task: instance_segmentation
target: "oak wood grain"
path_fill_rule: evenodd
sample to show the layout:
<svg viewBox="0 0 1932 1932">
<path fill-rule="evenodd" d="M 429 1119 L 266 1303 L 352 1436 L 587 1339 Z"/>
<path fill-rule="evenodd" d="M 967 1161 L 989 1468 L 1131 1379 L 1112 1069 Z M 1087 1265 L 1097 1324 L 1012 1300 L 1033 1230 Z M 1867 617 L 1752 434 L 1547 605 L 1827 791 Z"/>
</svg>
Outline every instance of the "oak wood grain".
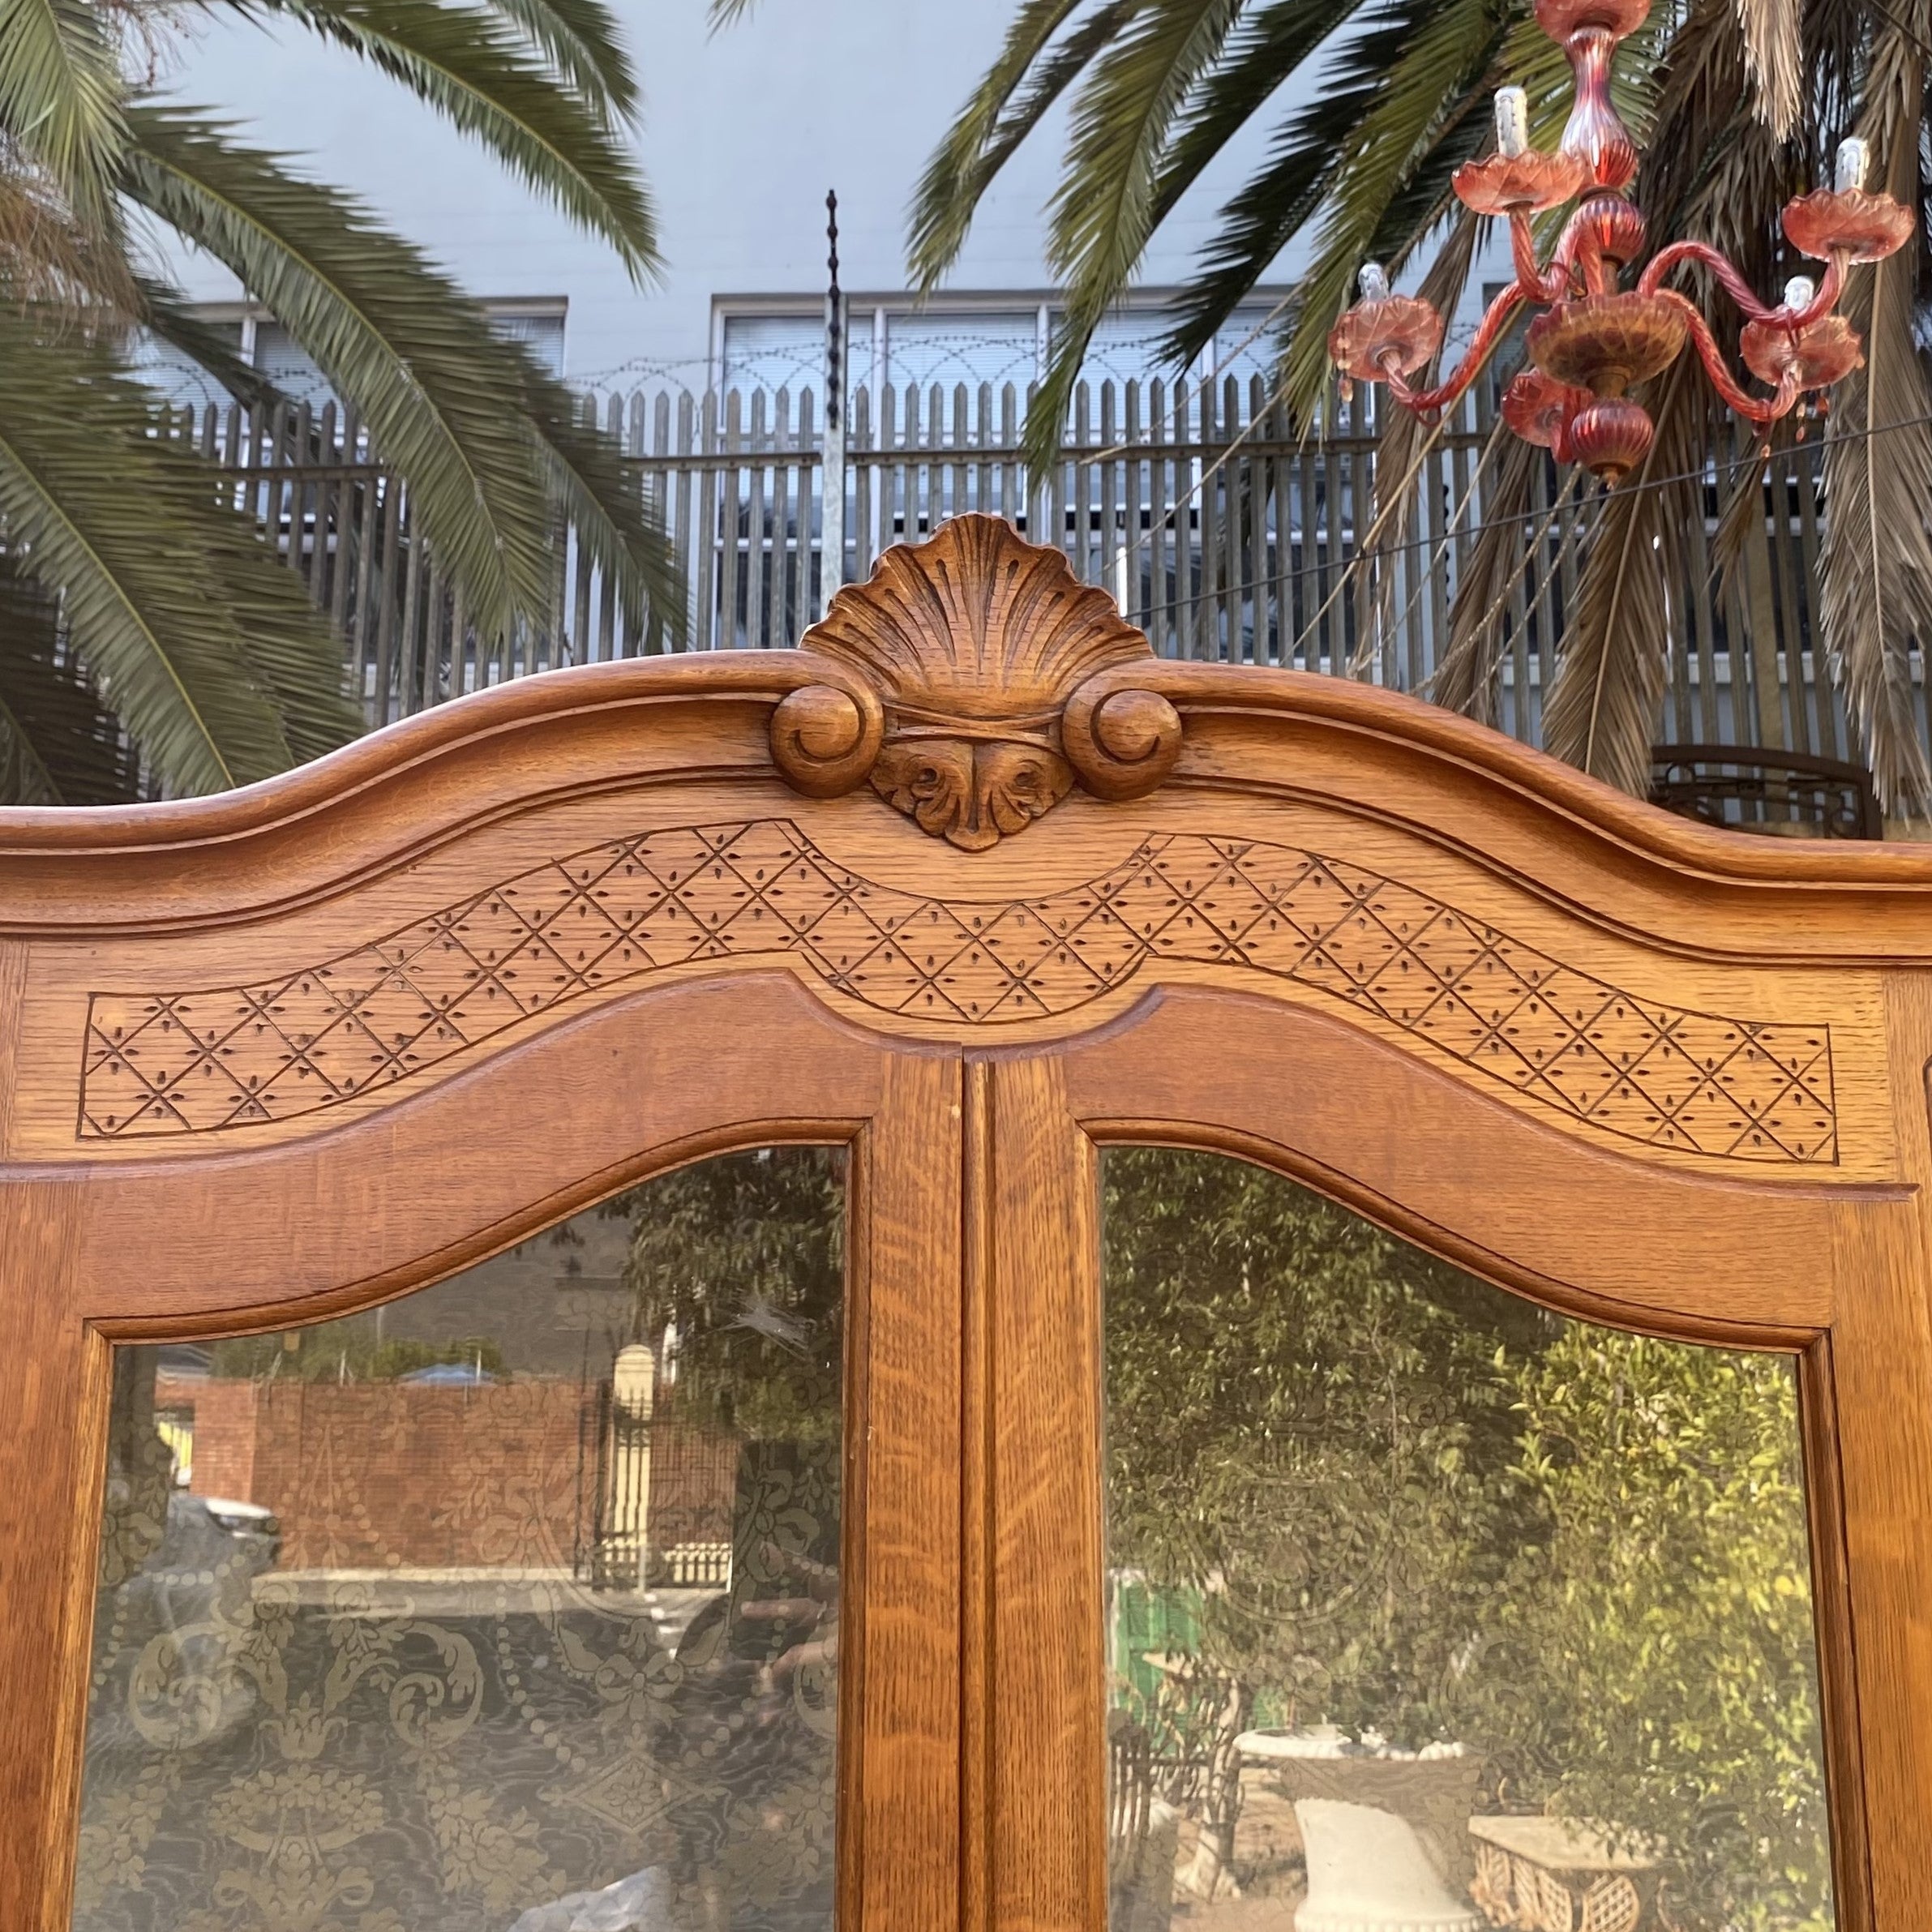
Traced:
<svg viewBox="0 0 1932 1932">
<path fill-rule="evenodd" d="M 1097 1168 L 1091 1147 L 1069 1113 L 1060 1067 L 1051 1060 L 1030 1056 L 993 1060 L 987 1069 L 985 1294 L 989 1301 L 986 1386 L 992 1589 L 984 1860 L 989 1924 L 1001 1932 L 1099 1931 L 1106 1920 L 1104 1700 L 1100 1489 L 1100 1352 Z"/>
<path fill-rule="evenodd" d="M 962 1714 L 959 1374 L 962 1344 L 960 1066 L 950 1056 L 905 1056 L 888 1064 L 880 1102 L 860 1133 L 850 1217 L 855 1313 L 846 1399 L 849 1493 L 860 1501 L 848 1519 L 842 1613 L 841 1923 L 869 1932 L 920 1926 L 945 1932 L 959 1921 L 962 1873 L 959 1784 Z"/>
<path fill-rule="evenodd" d="M 1192 989 L 1163 994 L 1137 1023 L 1065 1047 L 1060 1056 L 1070 1106 L 1087 1131 L 1103 1141 L 1210 1146 L 1277 1165 L 1421 1244 L 1578 1317 L 1732 1346 L 1803 1347 L 1833 1322 L 1833 1281 L 1826 1266 L 1840 1188 L 1782 1186 L 1657 1168 L 1578 1143 L 1323 1016 Z"/>
<path fill-rule="evenodd" d="M 1799 1360 L 1798 1387 L 1811 1557 L 1814 1627 L 1836 1635 L 1819 1645 L 1819 1690 L 1836 1904 L 1841 1925 L 1863 1929 L 1873 1923 L 1872 1877 L 1855 1646 L 1856 1643 L 1837 1408 L 1837 1389 L 1830 1337 L 1824 1334 L 1808 1347 Z"/>
<path fill-rule="evenodd" d="M 7 1399 L 0 1405 L 0 1925 L 34 1931 L 66 1926 L 71 1890 L 92 1589 L 105 1436 L 109 1348 L 74 1313 L 77 1233 L 85 1217 L 84 1187 L 68 1180 L 25 1193 L 0 1189 L 0 1360 L 7 1364 Z"/>
</svg>

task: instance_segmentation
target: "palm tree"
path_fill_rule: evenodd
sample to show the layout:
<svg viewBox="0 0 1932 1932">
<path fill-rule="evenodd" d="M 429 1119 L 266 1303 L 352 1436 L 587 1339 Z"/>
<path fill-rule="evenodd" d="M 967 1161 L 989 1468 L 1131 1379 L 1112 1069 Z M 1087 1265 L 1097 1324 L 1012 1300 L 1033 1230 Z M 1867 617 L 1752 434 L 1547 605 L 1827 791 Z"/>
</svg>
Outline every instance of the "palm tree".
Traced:
<svg viewBox="0 0 1932 1932">
<path fill-rule="evenodd" d="M 658 267 L 653 209 L 625 143 L 638 97 L 632 70 L 602 0 L 0 0 L 0 799 L 71 803 L 126 796 L 135 780 L 179 795 L 255 780 L 345 741 L 361 724 L 344 688 L 341 647 L 251 521 L 221 498 L 214 470 L 165 430 L 158 396 L 134 374 L 129 351 L 141 331 L 182 351 L 246 401 L 272 394 L 144 258 L 138 225 L 157 224 L 222 261 L 312 358 L 409 488 L 413 520 L 486 640 L 541 616 L 549 603 L 560 516 L 618 589 L 629 623 L 671 641 L 683 607 L 669 553 L 615 446 L 581 424 L 572 397 L 520 345 L 499 339 L 477 303 L 361 203 L 246 141 L 219 116 L 153 91 L 154 41 L 211 4 L 229 4 L 264 27 L 290 21 L 358 54 L 481 144 L 576 224 L 611 245 L 640 283 Z"/>
<path fill-rule="evenodd" d="M 1459 300 L 1479 238 L 1449 190 L 1454 167 L 1489 146 L 1493 91 L 1510 80 L 1528 87 L 1535 138 L 1552 145 L 1567 108 L 1567 72 L 1518 0 L 1023 0 L 1000 52 L 928 162 L 910 211 L 910 259 L 919 287 L 933 289 L 958 255 L 981 196 L 1052 106 L 1071 96 L 1070 134 L 1049 218 L 1049 256 L 1068 296 L 1050 371 L 1026 425 L 1030 460 L 1050 461 L 1092 330 L 1129 285 L 1151 239 L 1209 163 L 1253 122 L 1270 125 L 1266 157 L 1223 206 L 1216 234 L 1178 302 L 1164 349 L 1177 364 L 1190 361 L 1291 242 L 1313 245 L 1281 341 L 1281 392 L 1305 423 L 1314 418 L 1327 379 L 1325 340 L 1365 259 L 1402 265 L 1435 255 L 1426 289 L 1446 311 Z M 1698 237 L 1724 249 L 1767 292 L 1780 276 L 1781 204 L 1825 176 L 1824 159 L 1846 133 L 1866 136 L 1891 193 L 1922 208 L 1932 0 L 1663 0 L 1619 54 L 1617 105 L 1647 149 L 1634 191 L 1656 238 Z M 1914 328 L 1931 263 L 1922 224 L 1918 245 L 1856 276 L 1846 310 L 1866 338 L 1867 366 L 1839 390 L 1824 460 L 1829 513 L 1819 573 L 1826 653 L 1857 718 L 1881 799 L 1895 808 L 1932 806 L 1932 773 L 1913 718 L 1907 650 L 1913 637 L 1932 645 L 1932 399 Z M 1658 436 L 1643 470 L 1591 508 L 1591 547 L 1544 722 L 1548 748 L 1627 790 L 1642 791 L 1666 666 L 1673 585 L 1694 581 L 1687 535 L 1704 517 L 1703 454 L 1720 409 L 1694 358 L 1685 357 L 1650 388 Z M 1499 554 L 1464 574 L 1435 696 L 1480 714 L 1491 700 L 1500 648 Z M 1527 509 L 1531 464 L 1506 453 L 1496 459 L 1484 506 L 1493 522 Z M 1403 475 L 1415 431 L 1399 418 L 1382 468 Z M 1733 525 L 1763 503 L 1754 470 L 1732 493 Z M 1278 110 L 1274 94 L 1299 75 L 1305 105 Z"/>
</svg>

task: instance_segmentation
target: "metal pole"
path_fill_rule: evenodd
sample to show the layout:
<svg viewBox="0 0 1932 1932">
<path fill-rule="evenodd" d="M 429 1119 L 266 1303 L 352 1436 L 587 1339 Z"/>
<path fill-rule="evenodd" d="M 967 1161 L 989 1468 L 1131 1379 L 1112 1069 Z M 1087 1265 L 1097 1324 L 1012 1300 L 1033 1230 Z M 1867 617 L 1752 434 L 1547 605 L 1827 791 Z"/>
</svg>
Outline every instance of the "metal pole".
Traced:
<svg viewBox="0 0 1932 1932">
<path fill-rule="evenodd" d="M 835 191 L 827 192 L 829 279 L 826 300 L 826 338 L 821 475 L 820 615 L 843 581 L 845 539 L 846 428 L 845 419 L 845 307 L 838 281 L 837 198 Z"/>
</svg>

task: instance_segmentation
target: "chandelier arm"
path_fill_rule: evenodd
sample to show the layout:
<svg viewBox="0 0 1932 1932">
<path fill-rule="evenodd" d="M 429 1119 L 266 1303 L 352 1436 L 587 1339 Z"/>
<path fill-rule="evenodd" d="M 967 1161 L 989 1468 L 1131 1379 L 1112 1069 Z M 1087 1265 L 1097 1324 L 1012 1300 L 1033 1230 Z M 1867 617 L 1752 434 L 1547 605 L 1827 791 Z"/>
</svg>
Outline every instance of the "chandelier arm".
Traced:
<svg viewBox="0 0 1932 1932">
<path fill-rule="evenodd" d="M 1531 225 L 1526 216 L 1511 216 L 1513 254 L 1519 285 L 1527 301 L 1546 306 L 1561 299 L 1568 290 L 1590 228 L 1584 204 L 1580 203 L 1567 217 L 1546 269 L 1536 268 Z"/>
<path fill-rule="evenodd" d="M 1699 311 L 1689 300 L 1673 289 L 1651 291 L 1677 308 L 1684 318 L 1694 345 L 1711 383 L 1728 406 L 1761 430 L 1788 413 L 1797 398 L 1796 366 L 1787 369 L 1772 396 L 1751 397 L 1733 378 L 1721 350 Z"/>
<path fill-rule="evenodd" d="M 1749 321 L 1775 322 L 1795 331 L 1811 325 L 1831 311 L 1843 290 L 1845 259 L 1843 251 L 1835 251 L 1827 259 L 1825 272 L 1811 301 L 1797 312 L 1763 304 L 1732 263 L 1720 252 L 1699 241 L 1685 240 L 1670 244 L 1657 254 L 1647 266 L 1638 283 L 1639 292 L 1647 295 L 1657 292 L 1665 274 L 1683 260 L 1697 260 L 1709 268 Z"/>
<path fill-rule="evenodd" d="M 1387 371 L 1391 393 L 1402 405 L 1419 415 L 1431 416 L 1459 399 L 1479 375 L 1503 335 L 1515 307 L 1525 299 L 1525 291 L 1517 284 L 1506 288 L 1491 302 L 1462 361 L 1454 371 L 1434 389 L 1419 391 L 1412 388 L 1399 370 L 1391 366 Z"/>
<path fill-rule="evenodd" d="M 1682 261 L 1695 261 L 1707 268 L 1750 321 L 1767 321 L 1779 315 L 1778 309 L 1764 304 L 1742 276 L 1721 252 L 1699 241 L 1687 239 L 1671 243 L 1657 253 L 1646 267 L 1639 281 L 1638 291 L 1646 296 L 1656 293 L 1667 273 Z"/>
<path fill-rule="evenodd" d="M 1561 293 L 1568 275 L 1568 265 L 1562 251 L 1570 242 L 1576 217 L 1573 214 L 1565 229 L 1557 251 L 1547 270 L 1537 263 L 1532 226 L 1527 215 L 1516 211 L 1509 216 L 1513 263 L 1515 271 L 1517 289 L 1526 301 L 1540 304 L 1554 301 Z"/>
</svg>

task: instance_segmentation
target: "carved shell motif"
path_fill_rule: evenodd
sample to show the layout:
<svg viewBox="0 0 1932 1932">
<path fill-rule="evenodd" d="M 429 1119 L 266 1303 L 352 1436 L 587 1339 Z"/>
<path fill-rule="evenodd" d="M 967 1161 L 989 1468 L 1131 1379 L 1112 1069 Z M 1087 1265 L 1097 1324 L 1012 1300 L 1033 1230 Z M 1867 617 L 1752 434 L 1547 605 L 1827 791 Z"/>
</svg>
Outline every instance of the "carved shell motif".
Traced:
<svg viewBox="0 0 1932 1932">
<path fill-rule="evenodd" d="M 967 850 L 985 850 L 1045 814 L 1078 782 L 1095 795 L 1115 800 L 1144 795 L 1169 774 L 1181 748 L 1181 721 L 1165 697 L 1099 675 L 1154 658 L 1145 636 L 1123 620 L 1107 593 L 1078 582 L 1059 550 L 1027 543 L 1003 520 L 975 513 L 948 521 L 926 543 L 887 550 L 866 584 L 842 589 L 799 645 L 851 675 L 793 692 L 772 718 L 773 755 L 789 781 L 812 796 L 839 795 L 866 782 L 927 831 Z"/>
</svg>

